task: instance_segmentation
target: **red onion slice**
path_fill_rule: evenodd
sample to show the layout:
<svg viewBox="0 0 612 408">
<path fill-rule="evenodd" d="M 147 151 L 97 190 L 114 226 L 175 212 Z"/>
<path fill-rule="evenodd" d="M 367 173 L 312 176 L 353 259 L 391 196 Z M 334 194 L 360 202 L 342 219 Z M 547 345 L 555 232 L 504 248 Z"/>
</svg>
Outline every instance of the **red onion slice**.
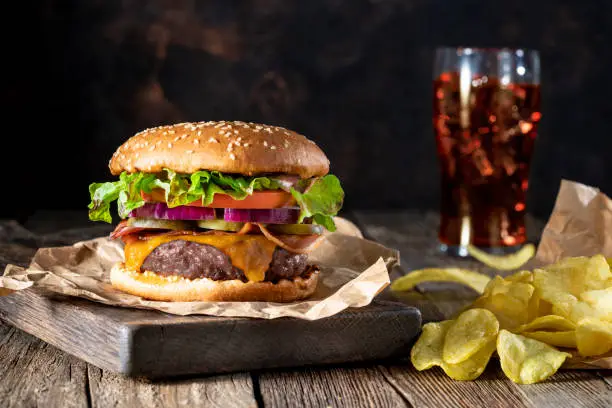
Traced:
<svg viewBox="0 0 612 408">
<path fill-rule="evenodd" d="M 215 219 L 215 211 L 213 208 L 190 206 L 181 206 L 170 208 L 164 203 L 145 203 L 145 205 L 134 210 L 129 215 L 129 217 L 166 219 L 171 220 L 208 220 Z"/>
<path fill-rule="evenodd" d="M 228 208 L 224 210 L 224 220 L 232 222 L 248 222 L 268 224 L 294 224 L 298 221 L 300 213 L 299 208 L 287 208 L 265 209 L 240 209 Z"/>
</svg>

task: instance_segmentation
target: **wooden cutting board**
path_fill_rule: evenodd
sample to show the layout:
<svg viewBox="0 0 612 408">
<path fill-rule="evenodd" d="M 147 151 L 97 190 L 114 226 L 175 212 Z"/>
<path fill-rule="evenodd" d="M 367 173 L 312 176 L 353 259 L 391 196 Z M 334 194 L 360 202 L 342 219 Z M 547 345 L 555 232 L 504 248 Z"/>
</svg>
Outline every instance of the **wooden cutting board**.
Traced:
<svg viewBox="0 0 612 408">
<path fill-rule="evenodd" d="M 80 299 L 41 294 L 33 290 L 24 290 L 0 298 L 0 317 L 11 324 L 65 351 L 101 368 L 133 376 L 156 378 L 180 375 L 227 372 L 399 358 L 408 356 L 410 348 L 420 330 L 421 315 L 418 309 L 394 302 L 376 301 L 365 307 L 348 310 L 331 317 L 314 321 L 284 318 L 270 320 L 203 316 L 177 316 L 155 311 L 111 307 Z"/>
</svg>

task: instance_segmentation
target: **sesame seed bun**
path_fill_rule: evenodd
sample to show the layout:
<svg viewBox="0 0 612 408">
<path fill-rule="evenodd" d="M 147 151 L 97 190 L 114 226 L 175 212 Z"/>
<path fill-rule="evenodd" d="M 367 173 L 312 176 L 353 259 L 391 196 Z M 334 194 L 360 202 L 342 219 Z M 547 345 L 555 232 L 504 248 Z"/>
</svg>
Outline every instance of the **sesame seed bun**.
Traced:
<svg viewBox="0 0 612 408">
<path fill-rule="evenodd" d="M 239 280 L 216 281 L 207 278 L 191 279 L 169 279 L 150 272 L 141 273 L 136 271 L 127 269 L 124 263 L 116 263 L 112 269 L 110 277 L 112 286 L 122 291 L 148 299 L 163 301 L 254 301 L 277 302 L 290 302 L 306 298 L 313 294 L 316 288 L 319 276 L 319 269 L 312 265 L 310 273 L 306 278 L 299 277 L 291 280 L 283 279 L 276 283 L 270 282 L 243 282 Z"/>
<path fill-rule="evenodd" d="M 136 134 L 119 147 L 110 160 L 109 167 L 113 175 L 117 175 L 124 171 L 131 173 L 136 172 L 157 173 L 167 168 L 177 172 L 189 174 L 199 170 L 214 170 L 222 172 L 250 175 L 265 173 L 279 173 L 297 175 L 303 178 L 327 175 L 329 168 L 329 161 L 321 149 L 313 142 L 302 135 L 281 127 L 242 122 L 208 122 L 183 123 L 147 129 Z"/>
</svg>

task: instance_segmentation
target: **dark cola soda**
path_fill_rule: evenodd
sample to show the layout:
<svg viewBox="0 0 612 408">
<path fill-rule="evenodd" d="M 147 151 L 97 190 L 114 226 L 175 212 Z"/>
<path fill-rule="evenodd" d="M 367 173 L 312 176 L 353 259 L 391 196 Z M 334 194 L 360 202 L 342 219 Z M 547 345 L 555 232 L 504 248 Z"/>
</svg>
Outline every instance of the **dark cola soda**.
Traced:
<svg viewBox="0 0 612 408">
<path fill-rule="evenodd" d="M 540 118 L 540 86 L 534 84 L 504 83 L 494 76 L 475 76 L 466 82 L 457 72 L 444 72 L 434 82 L 433 107 L 433 120 L 441 173 L 441 221 L 439 236 L 441 243 L 448 246 L 465 245 L 466 241 L 481 247 L 508 247 L 523 244 L 526 240 L 525 213 L 526 207 L 525 200 L 529 182 L 530 164 Z"/>
</svg>

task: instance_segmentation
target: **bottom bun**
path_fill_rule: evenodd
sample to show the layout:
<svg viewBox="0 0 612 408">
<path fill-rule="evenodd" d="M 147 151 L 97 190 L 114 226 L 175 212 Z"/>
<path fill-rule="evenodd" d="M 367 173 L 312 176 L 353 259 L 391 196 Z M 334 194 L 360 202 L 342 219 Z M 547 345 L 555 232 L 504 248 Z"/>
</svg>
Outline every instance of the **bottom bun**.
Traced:
<svg viewBox="0 0 612 408">
<path fill-rule="evenodd" d="M 243 282 L 239 280 L 221 280 L 217 281 L 206 278 L 201 278 L 192 280 L 178 277 L 164 277 L 148 271 L 143 273 L 126 269 L 124 263 L 118 263 L 113 266 L 110 276 L 112 286 L 122 291 L 148 299 L 164 301 L 255 301 L 278 302 L 290 302 L 309 297 L 316 290 L 320 270 L 315 266 L 311 266 L 306 278 L 299 277 L 291 280 L 283 279 L 276 283 L 268 282 Z"/>
</svg>

